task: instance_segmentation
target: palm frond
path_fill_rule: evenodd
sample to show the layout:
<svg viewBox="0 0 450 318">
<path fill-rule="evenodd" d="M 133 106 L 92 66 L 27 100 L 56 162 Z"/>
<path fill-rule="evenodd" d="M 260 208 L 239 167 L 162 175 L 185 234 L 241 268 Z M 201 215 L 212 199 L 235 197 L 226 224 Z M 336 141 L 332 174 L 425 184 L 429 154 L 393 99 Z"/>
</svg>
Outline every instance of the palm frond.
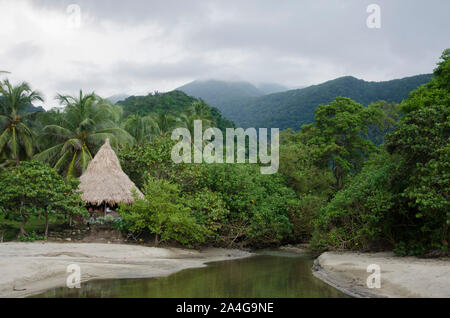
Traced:
<svg viewBox="0 0 450 318">
<path fill-rule="evenodd" d="M 60 154 L 61 154 L 61 150 L 64 145 L 64 143 L 63 143 L 56 145 L 45 150 L 34 156 L 34 159 L 38 161 L 45 162 L 52 162 L 57 155 Z"/>
<path fill-rule="evenodd" d="M 74 153 L 71 161 L 68 166 L 67 171 L 66 178 L 74 177 L 75 173 L 75 164 L 78 152 L 76 150 L 75 153 Z"/>
<path fill-rule="evenodd" d="M 5 129 L 0 135 L 0 154 L 2 153 L 5 146 L 8 142 L 11 137 L 10 136 L 10 132 L 12 132 L 8 129 Z"/>
<path fill-rule="evenodd" d="M 59 171 L 61 170 L 63 166 L 67 164 L 71 157 L 71 153 L 69 151 L 65 151 L 61 157 L 60 155 L 60 157 L 56 163 L 55 162 L 54 168 L 58 170 Z"/>
<path fill-rule="evenodd" d="M 66 128 L 58 125 L 48 125 L 43 128 L 44 132 L 51 135 L 58 136 L 62 137 L 69 138 L 72 136 L 73 136 L 73 132 Z"/>
</svg>

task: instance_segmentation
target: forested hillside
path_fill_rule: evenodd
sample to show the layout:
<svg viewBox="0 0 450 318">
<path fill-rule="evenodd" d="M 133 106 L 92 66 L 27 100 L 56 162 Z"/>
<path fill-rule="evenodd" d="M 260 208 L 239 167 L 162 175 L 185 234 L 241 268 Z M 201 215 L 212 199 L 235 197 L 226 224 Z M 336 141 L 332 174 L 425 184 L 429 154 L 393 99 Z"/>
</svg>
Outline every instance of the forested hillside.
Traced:
<svg viewBox="0 0 450 318">
<path fill-rule="evenodd" d="M 176 89 L 182 91 L 191 96 L 202 99 L 212 106 L 221 109 L 225 109 L 227 105 L 231 105 L 245 101 L 250 98 L 260 97 L 269 94 L 288 90 L 289 89 L 279 84 L 269 83 L 263 83 L 256 85 L 254 85 L 248 82 L 237 82 L 213 80 L 206 80 L 202 81 L 194 81 Z"/>
<path fill-rule="evenodd" d="M 181 91 L 174 91 L 166 93 L 158 93 L 158 92 L 144 96 L 131 96 L 122 101 L 117 102 L 117 105 L 123 106 L 124 115 L 125 117 L 131 115 L 137 115 L 144 116 L 154 114 L 162 114 L 171 115 L 177 117 L 189 110 L 193 103 L 198 102 L 196 98 L 189 96 Z M 203 104 L 208 110 L 219 128 L 224 129 L 228 127 L 234 127 L 234 123 L 222 116 L 219 110 L 204 103 Z"/>
<path fill-rule="evenodd" d="M 261 175 L 259 164 L 222 164 L 219 159 L 215 163 L 177 164 L 171 159 L 175 143 L 171 138 L 174 129 L 184 127 L 192 134 L 195 121 L 201 120 L 203 127 L 227 128 L 231 125 L 215 108 L 180 91 L 130 97 L 116 105 L 94 94 L 58 95 L 60 108 L 34 114 L 23 114 L 29 105 L 44 99 L 26 83 L 13 84 L 7 79 L 0 81 L 0 186 L 0 231 L 5 231 L 8 240 L 14 237 L 29 241 L 48 237 L 49 226 L 68 221 L 75 216 L 85 217 L 87 212 L 76 189 L 82 174 L 107 138 L 120 159 L 123 170 L 141 190 L 145 198 L 129 206 L 121 204 L 118 209 L 119 216 L 110 224 L 133 239 L 180 244 L 187 246 L 234 246 L 255 248 L 309 242 L 312 251 L 349 249 L 363 251 L 393 250 L 400 255 L 448 256 L 450 213 L 450 146 L 450 48 L 443 52 L 431 80 L 408 94 L 409 87 L 419 85 L 428 75 L 382 83 L 369 83 L 348 77 L 304 89 L 268 97 L 290 96 L 292 100 L 315 100 L 314 122 L 303 126 L 298 132 L 287 130 L 280 133 L 279 174 Z M 271 113 L 292 120 L 303 113 L 279 112 Z M 403 95 L 409 95 L 400 104 L 381 101 L 370 102 L 372 98 L 400 101 Z M 257 111 L 253 115 L 256 119 L 263 112 Z M 332 99 L 329 103 L 321 102 L 327 98 Z M 373 136 L 381 138 L 375 142 Z"/>
<path fill-rule="evenodd" d="M 185 93 L 178 91 L 174 91 L 169 93 L 151 93 L 146 96 L 131 96 L 122 101 L 117 102 L 116 104 L 123 106 L 125 116 L 132 114 L 147 115 L 151 113 L 161 112 L 170 113 L 180 113 L 187 109 L 196 99 L 185 94 Z"/>
<path fill-rule="evenodd" d="M 348 76 L 329 81 L 321 84 L 299 89 L 257 97 L 246 96 L 246 97 L 230 99 L 220 104 L 209 102 L 214 106 L 221 110 L 223 115 L 232 120 L 240 127 L 276 127 L 282 129 L 291 128 L 297 130 L 303 125 L 313 122 L 315 109 L 321 104 L 328 104 L 337 97 L 341 96 L 348 97 L 366 106 L 372 102 L 384 100 L 390 103 L 394 102 L 398 103 L 407 98 L 410 91 L 427 82 L 431 79 L 431 74 L 426 74 L 395 80 L 383 82 L 368 82 Z M 196 92 L 196 96 L 204 98 L 208 101 L 200 92 Z"/>
</svg>

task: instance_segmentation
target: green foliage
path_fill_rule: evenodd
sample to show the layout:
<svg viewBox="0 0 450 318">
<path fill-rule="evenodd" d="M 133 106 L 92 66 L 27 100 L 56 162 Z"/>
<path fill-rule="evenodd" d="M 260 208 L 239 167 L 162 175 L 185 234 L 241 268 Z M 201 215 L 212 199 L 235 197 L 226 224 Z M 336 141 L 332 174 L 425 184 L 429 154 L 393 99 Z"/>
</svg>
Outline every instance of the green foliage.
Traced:
<svg viewBox="0 0 450 318">
<path fill-rule="evenodd" d="M 313 222 L 316 216 L 316 212 L 326 205 L 329 199 L 333 194 L 334 179 L 333 175 L 328 167 L 320 167 L 317 155 L 317 148 L 306 144 L 309 137 L 303 130 L 296 133 L 291 130 L 281 133 L 280 158 L 280 166 L 279 171 L 285 178 L 285 184 L 295 190 L 300 203 L 299 209 L 290 215 L 290 220 L 293 225 L 292 230 L 292 237 L 294 242 L 300 242 L 309 240 L 313 231 L 314 226 Z"/>
<path fill-rule="evenodd" d="M 125 147 L 118 152 L 118 156 L 121 162 L 123 171 L 132 179 L 140 189 L 144 184 L 147 173 L 148 173 L 157 178 L 164 178 L 168 179 L 172 170 L 176 169 L 176 166 L 171 159 L 171 150 L 176 143 L 167 138 L 156 138 L 150 142 L 149 142 L 131 147 Z"/>
<path fill-rule="evenodd" d="M 195 218 L 197 223 L 205 226 L 208 231 L 208 243 L 216 244 L 225 241 L 221 235 L 226 229 L 226 224 L 230 213 L 226 206 L 221 194 L 212 191 L 208 189 L 204 189 L 193 194 L 184 194 L 184 200 L 186 204 L 191 210 L 192 214 Z"/>
<path fill-rule="evenodd" d="M 299 203 L 294 191 L 285 186 L 283 177 L 279 175 L 261 175 L 258 165 L 242 164 L 174 164 L 170 158 L 173 142 L 167 139 L 155 139 L 150 143 L 121 150 L 119 154 L 124 171 L 129 175 L 136 184 L 141 185 L 145 184 L 147 174 L 159 179 L 164 179 L 176 184 L 183 194 L 183 201 L 190 209 L 198 224 L 207 228 L 210 233 L 207 237 L 209 241 L 219 245 L 230 244 L 235 244 L 259 246 L 278 243 L 291 237 L 291 224 L 290 219 L 298 216 Z"/>
<path fill-rule="evenodd" d="M 83 203 L 79 195 L 75 190 L 77 185 L 77 181 L 71 180 L 65 181 L 56 171 L 47 165 L 37 162 L 29 161 L 31 162 L 23 162 L 18 166 L 7 169 L 0 174 L 0 187 L 2 190 L 0 194 L 0 212 L 5 213 L 11 217 L 22 221 L 22 225 L 21 234 L 25 234 L 24 227 L 29 218 L 33 216 L 43 215 L 47 217 L 50 215 L 56 215 L 60 216 L 80 214 L 84 213 Z"/>
<path fill-rule="evenodd" d="M 312 137 L 308 140 L 308 144 L 316 147 L 322 166 L 331 166 L 336 182 L 337 189 L 343 188 L 344 178 L 351 172 L 356 172 L 360 170 L 365 159 L 367 159 L 371 152 L 375 151 L 375 146 L 368 138 L 367 134 L 369 126 L 377 122 L 382 117 L 382 113 L 380 109 L 375 107 L 366 108 L 350 99 L 342 97 L 338 97 L 333 102 L 328 105 L 320 105 L 316 110 L 315 119 L 315 123 L 310 126 L 304 126 L 303 130 L 308 130 Z"/>
<path fill-rule="evenodd" d="M 155 235 L 156 241 L 176 242 L 189 246 L 201 244 L 250 246 L 259 247 L 312 239 L 311 245 L 314 250 L 335 249 L 369 250 L 388 247 L 401 255 L 426 253 L 431 250 L 447 250 L 449 238 L 450 210 L 449 63 L 450 50 L 445 50 L 431 80 L 429 74 L 389 82 L 371 83 L 347 77 L 303 89 L 268 95 L 249 86 L 230 87 L 230 92 L 212 87 L 207 100 L 218 99 L 217 109 L 180 91 L 129 97 L 115 106 L 95 95 L 58 96 L 65 109 L 25 115 L 38 110 L 30 103 L 40 97 L 25 84 L 14 87 L 6 81 L 0 84 L 0 166 L 17 165 L 0 171 L 0 212 L 3 223 L 22 221 L 20 233 L 25 234 L 25 226 L 28 220 L 44 216 L 47 232 L 49 220 L 86 212 L 76 190 L 77 184 L 71 177 L 80 175 L 105 139 L 109 138 L 121 161 L 123 169 L 145 194 L 145 199 L 137 199 L 133 205 L 120 207 L 121 218 L 111 220 L 97 219 L 97 223 L 110 223 L 119 230 L 132 233 L 133 237 Z M 220 110 L 243 126 L 293 128 L 302 130 L 284 132 L 281 136 L 279 175 L 262 175 L 257 164 L 173 164 L 170 153 L 175 143 L 169 139 L 172 129 L 183 126 L 193 132 L 193 121 L 201 119 L 204 128 L 214 126 L 223 130 L 235 124 L 222 116 Z M 31 241 L 41 238 L 34 232 L 23 240 Z M 32 157 L 35 152 L 38 162 L 21 162 Z M 404 99 L 409 91 L 428 81 Z M 50 162 L 54 169 L 39 162 Z"/>
<path fill-rule="evenodd" d="M 215 164 L 207 166 L 207 175 L 204 186 L 221 195 L 226 207 L 230 212 L 228 221 L 223 228 L 223 234 L 228 241 L 245 245 L 261 246 L 278 243 L 289 238 L 291 234 L 291 223 L 288 217 L 298 210 L 299 203 L 294 192 L 285 186 L 281 175 L 261 175 L 258 166 L 246 164 Z"/>
<path fill-rule="evenodd" d="M 449 230 L 450 220 L 450 111 L 448 78 L 449 50 L 446 50 L 431 81 L 410 94 L 409 98 L 401 104 L 406 115 L 397 122 L 395 128 L 387 135 L 384 147 L 387 151 L 377 155 L 365 165 L 361 173 L 352 178 L 346 186 L 334 196 L 328 205 L 320 210 L 311 244 L 314 250 L 333 249 L 372 249 L 378 247 L 393 247 L 395 252 L 400 255 L 419 255 L 434 251 L 447 251 L 450 238 Z"/>
<path fill-rule="evenodd" d="M 401 121 L 397 129 L 388 135 L 387 145 L 389 152 L 401 156 L 400 166 L 398 171 L 399 179 L 393 190 L 399 193 L 399 223 L 404 225 L 401 240 L 409 243 L 413 243 L 426 249 L 435 248 L 447 248 L 449 239 L 450 209 L 450 145 L 449 141 L 450 135 L 450 104 L 445 106 L 433 106 L 421 108 L 406 115 Z"/>
<path fill-rule="evenodd" d="M 124 128 L 134 139 L 136 144 L 142 144 L 146 142 L 151 140 L 154 136 L 158 134 L 159 127 L 152 116 L 142 116 L 135 114 L 134 115 L 130 115 L 124 120 L 123 124 Z"/>
<path fill-rule="evenodd" d="M 317 148 L 312 145 L 307 144 L 311 137 L 304 130 L 297 133 L 291 130 L 280 133 L 280 165 L 279 172 L 285 176 L 287 185 L 295 190 L 297 194 L 322 194 L 326 197 L 331 196 L 331 187 L 333 183 L 333 176 L 328 168 L 319 167 L 320 163 L 320 156 L 318 156 Z"/>
<path fill-rule="evenodd" d="M 25 109 L 34 101 L 38 100 L 42 101 L 40 94 L 32 90 L 27 83 L 22 83 L 17 86 L 13 86 L 7 79 L 3 82 L 0 82 L 0 163 L 6 160 L 14 160 L 16 163 L 22 160 L 31 158 L 33 154 L 33 133 L 27 125 L 25 121 L 26 114 L 24 114 Z"/>
<path fill-rule="evenodd" d="M 362 249 L 366 250 L 388 244 L 394 244 L 391 232 L 393 224 L 390 212 L 394 205 L 394 198 L 389 188 L 396 166 L 396 161 L 387 154 L 382 153 L 367 163 L 359 174 L 355 176 L 345 188 L 337 193 L 327 206 L 319 210 L 316 222 L 316 227 L 311 244 L 312 248 L 316 250 L 333 249 Z"/>
<path fill-rule="evenodd" d="M 176 115 L 180 114 L 190 107 L 196 99 L 185 94 L 184 92 L 177 91 L 166 93 L 160 93 L 156 92 L 152 94 L 148 94 L 147 96 L 132 96 L 118 103 L 119 105 L 123 106 L 125 117 L 132 114 L 137 114 L 141 116 L 160 113 L 167 113 L 172 115 Z"/>
<path fill-rule="evenodd" d="M 417 89 L 411 92 L 408 99 L 402 102 L 402 109 L 406 114 L 422 108 L 439 105 L 447 106 L 450 105 L 450 96 L 449 92 L 450 88 L 450 49 L 446 49 L 441 56 L 441 60 L 438 64 L 438 66 L 434 71 L 434 76 L 428 83 L 421 86 Z"/>
<path fill-rule="evenodd" d="M 441 56 L 441 60 L 437 63 L 438 67 L 434 70 L 434 74 L 436 82 L 435 84 L 437 87 L 444 88 L 448 90 L 450 89 L 450 48 L 446 48 Z"/>
<path fill-rule="evenodd" d="M 204 128 L 209 127 L 216 127 L 224 131 L 225 129 L 234 127 L 234 123 L 223 117 L 217 108 L 213 108 L 207 104 L 202 100 L 198 100 L 180 91 L 174 91 L 166 93 L 156 93 L 145 96 L 132 96 L 118 103 L 123 107 L 125 115 L 129 116 L 125 121 L 125 129 L 132 135 L 133 135 L 138 143 L 149 141 L 156 137 L 165 137 L 169 136 L 174 128 L 183 127 L 189 129 L 193 135 L 193 124 L 195 120 L 202 120 Z"/>
<path fill-rule="evenodd" d="M 36 232 L 32 232 L 27 235 L 29 236 L 20 236 L 19 239 L 20 242 L 32 242 L 45 240 L 45 237 L 43 236 L 39 236 Z"/>
<path fill-rule="evenodd" d="M 132 144 L 133 141 L 131 136 L 117 124 L 121 117 L 121 109 L 100 98 L 92 93 L 84 96 L 81 90 L 78 97 L 66 96 L 59 95 L 59 100 L 65 107 L 62 116 L 55 117 L 52 123 L 48 124 L 43 128 L 44 136 L 47 140 L 48 148 L 35 156 L 36 160 L 49 163 L 56 169 L 68 178 L 80 176 L 85 170 L 100 146 L 109 138 L 112 146 L 116 148 L 120 145 Z"/>
<path fill-rule="evenodd" d="M 314 112 L 319 104 L 328 104 L 340 96 L 348 97 L 366 106 L 376 101 L 383 100 L 389 103 L 399 103 L 406 98 L 411 91 L 430 80 L 431 75 L 427 74 L 384 82 L 368 82 L 348 76 L 300 89 L 291 90 L 279 93 L 261 96 L 240 96 L 235 98 L 225 99 L 216 102 L 214 93 L 210 98 L 209 87 L 205 87 L 203 91 L 193 93 L 187 89 L 188 94 L 204 99 L 213 106 L 218 108 L 224 116 L 235 122 L 238 127 L 277 127 L 283 130 L 290 128 L 298 131 L 303 125 L 312 123 L 314 119 Z"/>
<path fill-rule="evenodd" d="M 214 107 L 211 107 L 211 115 L 214 119 L 217 128 L 224 132 L 228 128 L 235 128 L 236 126 L 234 122 L 228 119 L 223 116 L 222 115 L 219 109 Z"/>
<path fill-rule="evenodd" d="M 121 216 L 124 221 L 129 223 L 129 230 L 135 233 L 148 231 L 152 234 L 157 234 L 156 238 L 160 237 L 160 241 L 167 241 L 174 240 L 185 245 L 192 246 L 192 244 L 204 242 L 208 230 L 203 226 L 198 224 L 193 216 L 190 208 L 185 204 L 178 186 L 167 181 L 149 176 L 147 179 L 143 189 L 145 195 L 145 199 L 137 199 L 133 205 L 122 205 L 120 209 Z"/>
<path fill-rule="evenodd" d="M 401 105 L 396 103 L 388 103 L 384 101 L 379 101 L 374 103 L 373 103 L 368 106 L 369 110 L 378 115 L 375 119 L 375 123 L 372 123 L 368 128 L 368 137 L 374 144 L 379 145 L 383 143 L 385 138 L 386 134 L 394 129 L 396 124 L 399 119 L 401 115 Z"/>
</svg>

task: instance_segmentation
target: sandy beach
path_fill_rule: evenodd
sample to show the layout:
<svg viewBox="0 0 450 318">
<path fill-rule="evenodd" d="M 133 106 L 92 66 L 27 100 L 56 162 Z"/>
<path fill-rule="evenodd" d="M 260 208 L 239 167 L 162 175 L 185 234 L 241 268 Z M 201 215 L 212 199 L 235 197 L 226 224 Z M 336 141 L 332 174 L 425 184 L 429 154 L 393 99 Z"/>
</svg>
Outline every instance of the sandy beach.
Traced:
<svg viewBox="0 0 450 318">
<path fill-rule="evenodd" d="M 204 263 L 247 257 L 253 255 L 247 252 L 233 249 L 206 249 L 201 251 L 175 248 L 160 248 L 121 244 L 71 243 L 48 243 L 44 242 L 28 243 L 0 243 L 0 297 L 26 297 L 56 287 L 65 286 L 68 275 L 66 271 L 69 264 L 80 265 L 82 282 L 94 279 L 139 278 L 166 276 L 183 269 L 207 266 Z M 349 295 L 356 297 L 450 297 L 450 261 L 441 259 L 421 259 L 413 257 L 397 257 L 390 253 L 376 253 L 326 252 L 317 259 L 312 270 L 315 276 Z M 371 264 L 378 264 L 381 269 L 381 288 L 368 289 L 366 283 L 369 274 L 366 267 Z M 295 249 L 300 253 L 304 253 L 303 249 Z"/>
<path fill-rule="evenodd" d="M 414 257 L 397 257 L 392 253 L 373 253 L 375 254 L 345 252 L 341 253 L 333 252 L 325 252 L 315 261 L 314 270 L 314 275 L 320 279 L 348 294 L 355 297 L 425 297 L 446 298 L 450 297 L 450 260 L 436 259 L 421 259 Z M 380 266 L 381 272 L 381 285 L 379 289 L 375 288 L 371 289 L 367 287 L 367 278 L 372 274 L 367 272 L 367 266 L 371 264 L 376 264 Z"/>
<path fill-rule="evenodd" d="M 81 269 L 81 282 L 94 279 L 135 278 L 166 276 L 184 269 L 206 266 L 205 263 L 246 257 L 251 256 L 251 253 L 233 249 L 206 249 L 201 251 L 173 248 L 160 248 L 120 244 L 72 243 L 0 243 L 0 297 L 24 297 L 38 293 L 54 287 L 65 286 L 68 275 L 66 271 L 69 264 L 78 264 Z"/>
</svg>

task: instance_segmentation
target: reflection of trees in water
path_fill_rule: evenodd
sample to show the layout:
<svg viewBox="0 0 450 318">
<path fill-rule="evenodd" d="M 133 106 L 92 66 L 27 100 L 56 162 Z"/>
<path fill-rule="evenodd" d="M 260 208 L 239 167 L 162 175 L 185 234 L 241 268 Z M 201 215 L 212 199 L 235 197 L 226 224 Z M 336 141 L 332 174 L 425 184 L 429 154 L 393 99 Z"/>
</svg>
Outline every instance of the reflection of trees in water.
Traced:
<svg viewBox="0 0 450 318">
<path fill-rule="evenodd" d="M 303 257 L 286 257 L 261 255 L 250 258 L 212 263 L 208 267 L 184 270 L 167 277 L 148 279 L 136 279 L 102 280 L 88 282 L 83 284 L 81 289 L 56 288 L 45 293 L 40 297 L 149 297 L 153 298 L 164 297 L 219 297 L 223 298 L 246 297 L 345 297 L 342 293 L 313 277 L 311 270 L 313 260 Z"/>
</svg>

